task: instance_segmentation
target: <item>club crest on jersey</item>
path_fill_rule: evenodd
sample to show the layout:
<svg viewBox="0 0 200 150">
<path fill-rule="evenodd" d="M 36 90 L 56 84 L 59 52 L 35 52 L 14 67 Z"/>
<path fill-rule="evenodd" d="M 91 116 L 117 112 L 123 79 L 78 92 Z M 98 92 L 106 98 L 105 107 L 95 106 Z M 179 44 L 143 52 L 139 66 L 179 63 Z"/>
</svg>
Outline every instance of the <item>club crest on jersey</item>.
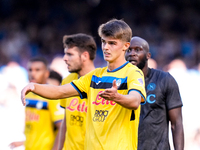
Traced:
<svg viewBox="0 0 200 150">
<path fill-rule="evenodd" d="M 156 84 L 155 83 L 152 83 L 148 84 L 147 88 L 149 91 L 153 91 L 156 87 Z"/>
<path fill-rule="evenodd" d="M 38 101 L 36 105 L 37 110 L 38 109 L 42 109 L 43 105 L 43 102 Z"/>
<path fill-rule="evenodd" d="M 121 79 L 118 79 L 116 82 L 117 87 L 119 87 L 121 84 Z"/>
<path fill-rule="evenodd" d="M 142 78 L 140 78 L 138 79 L 139 83 L 143 85 L 143 82 Z"/>
</svg>

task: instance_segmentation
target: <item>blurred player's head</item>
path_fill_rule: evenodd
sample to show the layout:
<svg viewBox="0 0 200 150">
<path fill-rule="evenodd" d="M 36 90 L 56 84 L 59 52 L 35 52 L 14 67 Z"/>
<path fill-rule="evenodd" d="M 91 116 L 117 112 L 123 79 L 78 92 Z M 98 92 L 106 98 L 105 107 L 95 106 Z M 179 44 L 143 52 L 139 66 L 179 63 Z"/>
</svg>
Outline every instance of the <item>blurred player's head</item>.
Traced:
<svg viewBox="0 0 200 150">
<path fill-rule="evenodd" d="M 62 76 L 57 72 L 53 70 L 50 70 L 50 74 L 47 80 L 47 83 L 53 85 L 60 85 L 62 81 Z"/>
<path fill-rule="evenodd" d="M 46 59 L 42 57 L 33 57 L 35 58 L 31 58 L 28 63 L 27 67 L 28 71 L 29 81 L 32 82 L 43 84 L 46 84 L 47 80 L 47 79 L 49 76 L 48 63 Z"/>
<path fill-rule="evenodd" d="M 122 20 L 113 19 L 109 21 L 104 24 L 100 25 L 98 29 L 98 33 L 100 37 L 109 37 L 114 39 L 118 39 L 126 42 L 130 42 L 132 35 L 132 31 L 128 24 L 126 23 Z"/>
<path fill-rule="evenodd" d="M 147 61 L 151 56 L 150 52 L 149 51 L 149 45 L 146 40 L 143 39 L 139 37 L 132 37 L 130 44 L 130 46 L 127 51 L 125 56 L 126 60 L 130 62 L 134 65 L 136 65 L 139 69 L 143 69 L 146 65 L 147 67 Z"/>
<path fill-rule="evenodd" d="M 65 54 L 63 58 L 66 63 L 68 66 L 68 71 L 72 73 L 72 72 L 76 72 L 77 73 L 81 71 L 83 67 L 86 63 L 87 62 L 93 63 L 94 58 L 95 59 L 97 47 L 95 42 L 92 36 L 86 34 L 80 33 L 79 34 L 67 35 L 64 36 L 63 39 L 64 50 Z"/>
<path fill-rule="evenodd" d="M 99 36 L 101 37 L 103 54 L 104 55 L 104 59 L 111 64 L 111 63 L 118 64 L 120 65 L 123 60 L 124 62 L 124 56 L 127 49 L 129 47 L 132 34 L 132 31 L 128 24 L 126 23 L 122 20 L 113 19 L 101 25 L 100 26 L 98 29 Z"/>
</svg>

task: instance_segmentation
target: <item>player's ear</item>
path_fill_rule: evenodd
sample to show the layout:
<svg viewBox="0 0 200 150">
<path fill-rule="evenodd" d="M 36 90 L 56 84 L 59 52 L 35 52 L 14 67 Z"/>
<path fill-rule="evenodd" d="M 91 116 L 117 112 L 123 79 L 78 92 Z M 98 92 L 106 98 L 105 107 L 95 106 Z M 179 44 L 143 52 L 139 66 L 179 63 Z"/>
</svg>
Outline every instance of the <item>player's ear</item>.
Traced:
<svg viewBox="0 0 200 150">
<path fill-rule="evenodd" d="M 45 74 L 45 77 L 48 78 L 50 74 L 50 71 L 48 69 Z"/>
<path fill-rule="evenodd" d="M 151 58 L 151 53 L 149 52 L 148 51 L 146 55 L 147 59 Z"/>
<path fill-rule="evenodd" d="M 82 53 L 81 56 L 82 61 L 86 61 L 89 57 L 89 53 L 86 51 Z"/>
<path fill-rule="evenodd" d="M 123 47 L 123 51 L 125 51 L 129 48 L 130 44 L 130 42 L 126 42 Z"/>
</svg>

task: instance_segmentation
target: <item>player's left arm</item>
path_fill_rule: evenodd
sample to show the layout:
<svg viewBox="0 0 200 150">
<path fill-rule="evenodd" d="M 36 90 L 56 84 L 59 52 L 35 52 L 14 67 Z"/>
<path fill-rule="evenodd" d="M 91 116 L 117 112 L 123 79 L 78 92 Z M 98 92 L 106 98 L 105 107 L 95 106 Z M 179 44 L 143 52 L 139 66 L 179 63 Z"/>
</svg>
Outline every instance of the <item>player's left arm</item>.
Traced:
<svg viewBox="0 0 200 150">
<path fill-rule="evenodd" d="M 171 123 L 171 128 L 172 132 L 173 140 L 174 149 L 177 150 L 183 150 L 184 148 L 184 134 L 182 120 L 182 107 L 178 107 L 173 109 L 172 109 L 168 111 L 169 119 Z"/>
<path fill-rule="evenodd" d="M 123 95 L 118 93 L 117 90 L 116 79 L 115 81 L 114 79 L 112 88 L 106 89 L 98 95 L 106 100 L 111 100 L 126 108 L 134 110 L 138 108 L 141 102 L 141 96 L 139 92 L 135 91 L 130 91 L 128 95 Z"/>
</svg>

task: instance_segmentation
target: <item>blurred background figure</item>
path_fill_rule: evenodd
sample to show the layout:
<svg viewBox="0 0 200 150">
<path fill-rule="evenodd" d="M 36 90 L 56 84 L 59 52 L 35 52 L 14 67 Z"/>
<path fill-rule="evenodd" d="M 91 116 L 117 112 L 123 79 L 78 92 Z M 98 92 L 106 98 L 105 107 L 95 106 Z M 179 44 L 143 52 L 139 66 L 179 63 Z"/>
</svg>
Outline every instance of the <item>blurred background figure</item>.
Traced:
<svg viewBox="0 0 200 150">
<path fill-rule="evenodd" d="M 153 58 L 149 58 L 148 61 L 148 67 L 150 68 L 157 69 L 157 63 Z"/>
<path fill-rule="evenodd" d="M 50 70 L 50 74 L 47 80 L 47 82 L 48 84 L 57 85 L 57 86 L 61 84 L 62 80 L 62 76 L 60 74 L 53 70 Z"/>
<path fill-rule="evenodd" d="M 54 58 L 53 59 L 50 65 L 50 69 L 55 71 L 61 75 L 63 79 L 64 78 L 67 77 L 69 73 L 66 65 L 64 61 L 62 56 L 57 56 Z"/>
<path fill-rule="evenodd" d="M 24 131 L 25 117 L 25 110 L 20 101 L 20 93 L 22 86 L 28 83 L 28 78 L 26 70 L 22 67 L 16 62 L 10 62 L 6 65 L 1 67 L 0 70 L 0 84 L 1 82 L 0 90 L 0 122 L 1 120 L 0 129 L 0 149 L 3 150 L 10 150 L 13 146 L 9 144 L 15 141 L 24 141 L 25 139 Z M 19 143 L 15 143 L 22 145 L 15 149 L 16 150 L 24 150 L 24 146 Z"/>
<path fill-rule="evenodd" d="M 179 86 L 181 96 L 183 103 L 183 110 L 182 108 L 183 118 L 184 131 L 185 139 L 185 150 L 194 150 L 191 148 L 192 142 L 196 135 L 196 131 L 198 130 L 200 126 L 200 122 L 199 121 L 194 114 L 199 114 L 200 112 L 200 111 L 199 107 L 200 103 L 197 99 L 199 91 L 200 79 L 200 74 L 197 70 L 193 70 L 189 69 L 186 67 L 186 63 L 181 59 L 178 58 L 173 60 L 165 67 L 176 80 Z"/>
</svg>

